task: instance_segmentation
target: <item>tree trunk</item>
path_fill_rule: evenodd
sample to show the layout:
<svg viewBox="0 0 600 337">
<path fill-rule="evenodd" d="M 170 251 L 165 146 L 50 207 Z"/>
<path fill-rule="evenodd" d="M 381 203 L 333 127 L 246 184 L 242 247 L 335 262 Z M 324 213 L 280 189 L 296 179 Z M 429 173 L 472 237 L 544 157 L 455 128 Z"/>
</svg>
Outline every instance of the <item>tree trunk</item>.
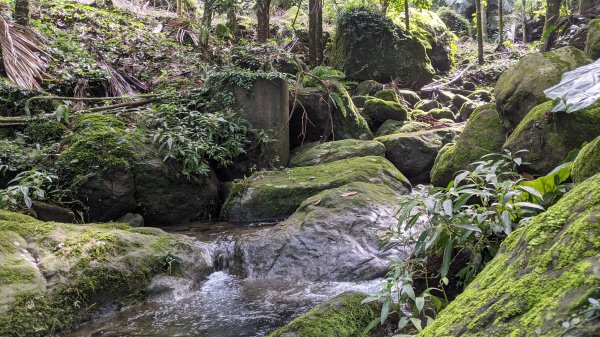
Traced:
<svg viewBox="0 0 600 337">
<path fill-rule="evenodd" d="M 204 12 L 201 21 L 201 35 L 200 44 L 203 46 L 207 46 L 208 44 L 209 35 L 212 21 L 213 9 L 213 0 L 206 0 L 204 4 Z"/>
<path fill-rule="evenodd" d="M 547 0 L 546 14 L 545 21 L 543 36 L 543 41 L 540 47 L 540 51 L 543 52 L 549 51 L 555 37 L 555 31 L 558 21 L 560 14 L 560 7 L 563 0 Z"/>
<path fill-rule="evenodd" d="M 176 3 L 176 10 L 178 17 L 181 17 L 183 14 L 183 0 L 177 0 Z"/>
<path fill-rule="evenodd" d="M 410 29 L 410 23 L 409 4 L 408 0 L 404 0 L 404 9 L 406 30 L 409 31 Z"/>
<path fill-rule="evenodd" d="M 503 12 L 503 1 L 505 0 L 498 0 L 498 16 L 499 24 L 498 22 L 499 29 L 498 27 L 499 39 L 499 46 L 502 46 L 504 43 L 504 24 L 503 19 L 504 21 Z"/>
<path fill-rule="evenodd" d="M 230 31 L 233 37 L 234 36 L 235 36 L 237 32 L 238 24 L 237 12 L 238 8 L 235 2 L 233 2 L 230 6 L 227 11 L 227 24 L 226 24 Z"/>
<path fill-rule="evenodd" d="M 481 14 L 482 28 L 482 32 L 483 40 L 486 41 L 488 36 L 487 29 L 487 7 L 484 0 L 481 3 Z"/>
<path fill-rule="evenodd" d="M 323 46 L 322 13 L 323 5 L 322 0 L 309 0 L 309 63 L 311 67 L 315 67 L 321 64 L 323 60 Z"/>
<path fill-rule="evenodd" d="M 386 15 L 389 7 L 389 0 L 382 0 L 381 3 L 381 8 L 383 15 Z"/>
<path fill-rule="evenodd" d="M 17 23 L 23 25 L 29 25 L 30 13 L 30 1 L 28 0 L 16 0 L 15 3 L 15 12 L 14 17 Z"/>
<path fill-rule="evenodd" d="M 478 52 L 478 60 L 479 64 L 483 64 L 484 62 L 483 38 L 482 19 L 482 11 L 481 0 L 476 0 L 476 20 L 477 30 Z"/>
<path fill-rule="evenodd" d="M 522 0 L 523 11 L 522 16 L 522 32 L 523 30 L 522 42 L 525 44 L 529 42 L 529 38 L 527 20 L 527 13 L 526 0 Z"/>
<path fill-rule="evenodd" d="M 269 37 L 269 31 L 270 9 L 270 0 L 257 0 L 257 13 L 256 11 L 257 19 L 257 40 L 261 43 L 265 43 Z"/>
</svg>

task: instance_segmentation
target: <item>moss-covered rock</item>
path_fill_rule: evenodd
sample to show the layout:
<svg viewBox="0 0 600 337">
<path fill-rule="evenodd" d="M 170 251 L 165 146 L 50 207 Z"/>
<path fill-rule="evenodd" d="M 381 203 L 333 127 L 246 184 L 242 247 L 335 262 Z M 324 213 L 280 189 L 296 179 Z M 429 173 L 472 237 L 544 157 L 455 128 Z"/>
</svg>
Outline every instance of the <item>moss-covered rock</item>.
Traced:
<svg viewBox="0 0 600 337">
<path fill-rule="evenodd" d="M 431 130 L 394 134 L 376 138 L 379 141 L 385 145 L 386 152 L 386 156 L 413 184 L 428 181 L 430 171 L 437 156 L 441 148 L 446 144 L 454 142 L 456 138 L 460 133 L 460 128 L 441 128 Z"/>
<path fill-rule="evenodd" d="M 456 143 L 447 145 L 442 148 L 435 160 L 434 165 L 431 171 L 431 181 L 435 186 L 444 187 L 452 180 L 457 171 L 468 169 L 470 164 L 478 160 L 484 155 L 495 152 L 501 151 L 504 142 L 506 138 L 506 131 L 493 104 L 487 104 L 477 109 L 472 115 L 458 139 Z"/>
<path fill-rule="evenodd" d="M 439 120 L 442 119 L 454 120 L 455 119 L 455 115 L 454 114 L 450 109 L 446 108 L 435 108 L 427 112 L 427 115 Z"/>
<path fill-rule="evenodd" d="M 359 96 L 373 96 L 379 91 L 383 89 L 383 84 L 373 80 L 367 80 L 360 83 L 359 83 L 354 92 L 354 95 Z"/>
<path fill-rule="evenodd" d="M 553 51 L 544 53 L 533 53 L 525 56 L 512 67 L 501 75 L 495 86 L 496 106 L 507 128 L 514 129 L 530 110 L 535 106 L 547 100 L 544 90 L 560 82 L 562 74 L 592 61 L 579 49 L 572 47 L 564 47 Z"/>
<path fill-rule="evenodd" d="M 380 306 L 376 301 L 365 305 L 361 304 L 362 300 L 368 296 L 357 293 L 344 293 L 316 307 L 304 315 L 294 320 L 285 326 L 268 335 L 268 337 L 369 337 L 371 334 L 363 332 L 371 321 L 379 316 Z"/>
<path fill-rule="evenodd" d="M 382 157 L 369 156 L 346 159 L 315 166 L 294 168 L 281 171 L 258 172 L 247 179 L 238 181 L 231 187 L 222 210 L 222 217 L 231 221 L 240 221 L 247 222 L 280 220 L 292 214 L 305 199 L 324 190 L 341 186 L 351 182 L 369 182 L 385 184 L 398 191 L 406 191 L 411 188 L 407 179 L 389 161 Z"/>
<path fill-rule="evenodd" d="M 588 31 L 585 46 L 585 54 L 593 60 L 596 60 L 600 58 L 600 18 L 592 20 L 589 24 Z"/>
<path fill-rule="evenodd" d="M 314 143 L 308 144 L 298 149 L 293 155 L 290 161 L 290 167 L 311 166 L 322 164 L 344 159 L 365 156 L 385 156 L 385 148 L 383 144 L 377 141 L 365 141 L 350 139 L 342 140 L 323 143 Z"/>
<path fill-rule="evenodd" d="M 419 88 L 428 83 L 433 77 L 434 71 L 423 45 L 418 39 L 395 24 L 378 11 L 365 8 L 354 8 L 344 12 L 339 15 L 330 57 L 333 66 L 347 74 L 349 79 L 362 81 L 371 79 L 381 82 L 397 81 L 406 87 Z"/>
<path fill-rule="evenodd" d="M 420 101 L 414 105 L 414 109 L 422 110 L 423 111 L 427 112 L 433 109 L 441 109 L 442 105 L 438 102 L 434 100 L 425 99 Z"/>
<path fill-rule="evenodd" d="M 411 8 L 410 13 L 411 26 L 410 29 L 411 33 L 418 38 L 425 47 L 427 55 L 430 59 L 435 70 L 442 72 L 446 72 L 453 68 L 454 61 L 454 56 L 457 50 L 456 42 L 459 40 L 454 33 L 448 29 L 445 24 L 435 12 L 430 11 L 423 9 L 417 9 Z M 395 23 L 399 25 L 404 25 L 404 16 L 400 15 L 395 17 Z"/>
<path fill-rule="evenodd" d="M 567 335 L 580 337 L 597 335 L 598 330 L 598 320 L 584 321 L 584 312 L 589 306 L 588 297 L 598 298 L 600 294 L 600 279 L 597 275 L 600 265 L 600 224 L 597 216 L 600 211 L 600 175 L 595 175 L 579 185 L 567 194 L 556 204 L 524 226 L 511 234 L 503 243 L 496 256 L 466 289 L 438 315 L 433 323 L 420 333 L 419 337 L 439 337 L 462 336 L 466 337 L 495 336 L 541 336 L 552 337 L 565 336 L 565 328 L 562 323 L 576 317 L 580 317 L 580 324 L 572 325 Z"/>
<path fill-rule="evenodd" d="M 408 108 L 404 105 L 397 102 L 383 100 L 378 98 L 374 98 L 366 101 L 362 112 L 367 118 L 372 129 L 376 130 L 384 122 L 388 120 L 406 121 L 408 118 Z"/>
<path fill-rule="evenodd" d="M 573 165 L 572 174 L 573 181 L 577 184 L 582 182 L 592 176 L 600 173 L 600 136 L 591 142 L 585 145 L 581 150 Z"/>
<path fill-rule="evenodd" d="M 402 90 L 398 90 L 399 97 L 401 101 L 402 102 L 411 107 L 412 107 L 421 100 L 421 99 L 417 93 L 411 90 L 403 89 Z"/>
<path fill-rule="evenodd" d="M 159 230 L 139 231 L 124 224 L 115 223 L 91 225 L 74 225 L 39 221 L 23 215 L 0 210 L 0 291 L 3 295 L 0 301 L 0 336 L 49 336 L 72 328 L 97 313 L 113 310 L 122 306 L 133 304 L 145 298 L 148 285 L 155 276 L 167 274 L 189 277 L 195 280 L 207 272 L 209 266 L 205 264 L 191 238 L 167 234 Z"/>
<path fill-rule="evenodd" d="M 401 133 L 407 133 L 419 131 L 429 129 L 430 125 L 426 123 L 413 121 L 404 121 L 388 120 L 381 125 L 377 131 L 376 134 L 377 137 L 394 134 Z"/>
<path fill-rule="evenodd" d="M 546 174 L 560 164 L 571 150 L 582 147 L 583 143 L 591 141 L 600 135 L 600 102 L 575 113 L 552 112 L 553 102 L 546 102 L 535 107 L 524 118 L 507 140 L 503 148 L 513 151 L 524 149 L 530 151 L 523 156 L 528 163 L 525 167 L 533 173 Z"/>
<path fill-rule="evenodd" d="M 445 23 L 446 27 L 456 34 L 460 36 L 466 36 L 470 37 L 472 34 L 472 29 L 469 20 L 458 13 L 454 11 L 448 7 L 441 7 L 437 12 L 437 14 L 441 20 Z"/>
<path fill-rule="evenodd" d="M 375 98 L 381 99 L 386 101 L 395 102 L 399 102 L 399 98 L 395 90 L 393 89 L 384 89 L 379 91 L 375 94 Z"/>
<path fill-rule="evenodd" d="M 233 270 L 239 270 L 242 276 L 253 278 L 269 278 L 300 279 L 316 281 L 348 281 L 371 280 L 385 275 L 391 262 L 397 259 L 401 259 L 408 254 L 409 249 L 395 240 L 380 250 L 380 238 L 385 236 L 390 227 L 398 225 L 395 210 L 400 199 L 405 190 L 394 190 L 388 186 L 366 182 L 353 182 L 339 187 L 325 190 L 305 200 L 289 218 L 275 226 L 242 236 L 236 242 Z"/>
<path fill-rule="evenodd" d="M 357 139 L 366 140 L 374 138 L 366 120 L 358 111 L 350 97 L 343 97 L 345 106 L 343 110 L 331 101 L 328 94 L 317 88 L 308 87 L 302 90 L 297 100 L 302 104 L 297 104 L 290 121 L 290 142 L 292 147 L 296 147 L 301 145 L 305 142 L 312 142 L 323 141 L 333 139 L 339 140 L 344 139 Z"/>
</svg>

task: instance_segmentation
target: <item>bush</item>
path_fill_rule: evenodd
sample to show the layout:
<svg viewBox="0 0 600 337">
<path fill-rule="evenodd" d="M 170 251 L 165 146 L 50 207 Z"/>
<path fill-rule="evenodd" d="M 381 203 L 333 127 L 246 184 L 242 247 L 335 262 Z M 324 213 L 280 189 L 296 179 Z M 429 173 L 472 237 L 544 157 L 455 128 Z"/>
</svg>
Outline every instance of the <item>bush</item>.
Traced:
<svg viewBox="0 0 600 337">
<path fill-rule="evenodd" d="M 437 14 L 450 30 L 460 36 L 465 36 L 472 37 L 472 30 L 470 22 L 466 18 L 455 12 L 451 9 L 447 7 L 443 7 L 438 10 Z"/>
</svg>

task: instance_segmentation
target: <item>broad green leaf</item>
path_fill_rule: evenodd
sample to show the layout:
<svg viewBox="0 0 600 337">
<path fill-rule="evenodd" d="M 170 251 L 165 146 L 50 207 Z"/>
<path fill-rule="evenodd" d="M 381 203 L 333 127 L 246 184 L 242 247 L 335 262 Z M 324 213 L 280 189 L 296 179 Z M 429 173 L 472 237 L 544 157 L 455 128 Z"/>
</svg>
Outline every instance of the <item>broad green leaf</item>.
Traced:
<svg viewBox="0 0 600 337">
<path fill-rule="evenodd" d="M 423 297 L 417 297 L 415 301 L 415 304 L 418 312 L 421 313 L 424 307 L 425 302 L 425 298 Z"/>
<path fill-rule="evenodd" d="M 474 225 L 469 224 L 457 223 L 451 223 L 451 225 L 457 227 L 462 228 L 473 231 L 481 233 L 482 232 L 480 228 Z"/>
<path fill-rule="evenodd" d="M 450 237 L 447 241 L 444 251 L 443 255 L 443 259 L 440 273 L 442 277 L 446 277 L 448 274 L 449 269 L 451 262 L 452 255 L 453 241 Z"/>
<path fill-rule="evenodd" d="M 402 285 L 402 290 L 403 288 L 404 293 L 408 295 L 408 297 L 414 301 L 416 300 L 416 297 L 412 285 L 406 283 Z"/>
<path fill-rule="evenodd" d="M 387 318 L 388 317 L 391 305 L 391 300 L 389 299 L 387 299 L 384 303 L 381 310 L 380 319 L 380 323 L 383 324 Z"/>
</svg>

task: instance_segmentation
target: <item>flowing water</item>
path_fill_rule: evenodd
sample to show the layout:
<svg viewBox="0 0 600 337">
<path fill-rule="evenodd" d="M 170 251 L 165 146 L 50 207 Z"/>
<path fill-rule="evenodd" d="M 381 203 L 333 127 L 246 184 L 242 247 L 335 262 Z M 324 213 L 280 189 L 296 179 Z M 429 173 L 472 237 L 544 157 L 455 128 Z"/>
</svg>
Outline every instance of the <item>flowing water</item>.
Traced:
<svg viewBox="0 0 600 337">
<path fill-rule="evenodd" d="M 227 273 L 228 262 L 232 256 L 233 241 L 235 236 L 243 232 L 259 230 L 258 228 L 237 228 L 229 224 L 213 224 L 208 225 L 200 224 L 173 229 L 177 232 L 194 236 L 211 251 L 216 270 L 196 289 L 173 297 L 158 299 L 148 303 L 121 311 L 83 326 L 77 331 L 64 337 L 84 336 L 89 337 L 168 337 L 182 336 L 213 337 L 245 337 L 264 336 L 274 329 L 285 324 L 313 307 L 338 294 L 348 291 L 371 292 L 376 291 L 379 280 L 364 282 L 316 282 L 281 280 L 251 279 L 243 279 Z"/>
</svg>

